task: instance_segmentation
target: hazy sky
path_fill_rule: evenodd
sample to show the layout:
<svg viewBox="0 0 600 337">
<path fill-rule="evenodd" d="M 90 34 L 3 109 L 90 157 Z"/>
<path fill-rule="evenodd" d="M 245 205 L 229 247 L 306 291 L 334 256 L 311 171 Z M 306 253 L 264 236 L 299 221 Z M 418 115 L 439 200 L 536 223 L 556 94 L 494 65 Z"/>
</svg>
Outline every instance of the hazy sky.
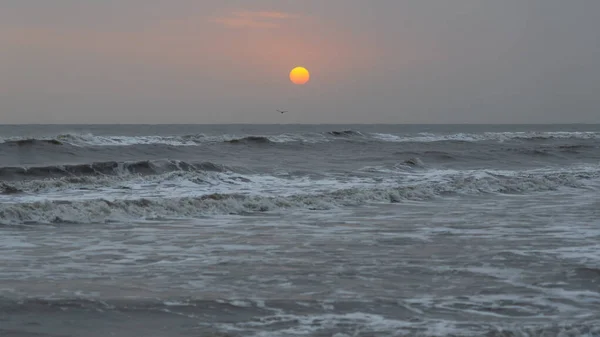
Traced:
<svg viewBox="0 0 600 337">
<path fill-rule="evenodd" d="M 600 123 L 600 0 L 200 0 L 0 0 L 0 123 L 411 123 Z M 311 81 L 303 86 L 291 84 L 287 73 L 299 64 L 311 71 Z M 286 109 L 291 112 L 281 115 L 274 109 Z"/>
</svg>

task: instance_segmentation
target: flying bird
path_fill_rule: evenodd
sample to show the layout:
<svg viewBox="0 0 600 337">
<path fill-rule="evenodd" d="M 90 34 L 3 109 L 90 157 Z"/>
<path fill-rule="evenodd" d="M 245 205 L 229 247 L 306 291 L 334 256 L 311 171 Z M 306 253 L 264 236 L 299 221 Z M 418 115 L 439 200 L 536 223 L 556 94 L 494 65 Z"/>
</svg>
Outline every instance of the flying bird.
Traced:
<svg viewBox="0 0 600 337">
<path fill-rule="evenodd" d="M 280 112 L 282 114 L 289 111 L 284 110 L 281 110 L 277 109 L 276 111 Z"/>
</svg>

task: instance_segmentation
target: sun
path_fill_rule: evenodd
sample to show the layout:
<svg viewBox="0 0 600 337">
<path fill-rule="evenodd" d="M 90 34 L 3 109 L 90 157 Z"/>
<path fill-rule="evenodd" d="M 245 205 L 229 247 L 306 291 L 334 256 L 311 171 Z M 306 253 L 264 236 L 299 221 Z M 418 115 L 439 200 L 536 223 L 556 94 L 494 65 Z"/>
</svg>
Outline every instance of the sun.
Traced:
<svg viewBox="0 0 600 337">
<path fill-rule="evenodd" d="M 302 85 L 308 82 L 310 78 L 310 74 L 308 70 L 306 68 L 298 66 L 291 70 L 289 76 L 291 81 L 295 84 Z"/>
</svg>

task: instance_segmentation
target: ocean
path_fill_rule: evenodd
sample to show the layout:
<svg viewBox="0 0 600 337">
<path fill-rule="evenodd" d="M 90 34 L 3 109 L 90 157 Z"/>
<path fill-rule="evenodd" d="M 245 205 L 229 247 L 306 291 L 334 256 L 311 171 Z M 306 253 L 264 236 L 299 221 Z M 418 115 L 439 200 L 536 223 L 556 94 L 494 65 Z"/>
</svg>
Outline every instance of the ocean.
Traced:
<svg viewBox="0 0 600 337">
<path fill-rule="evenodd" d="M 158 337 L 199 336 L 261 337 L 312 336 L 342 337 L 373 336 L 600 336 L 600 125 L 34 125 L 0 126 L 0 337 L 133 336 Z"/>
</svg>

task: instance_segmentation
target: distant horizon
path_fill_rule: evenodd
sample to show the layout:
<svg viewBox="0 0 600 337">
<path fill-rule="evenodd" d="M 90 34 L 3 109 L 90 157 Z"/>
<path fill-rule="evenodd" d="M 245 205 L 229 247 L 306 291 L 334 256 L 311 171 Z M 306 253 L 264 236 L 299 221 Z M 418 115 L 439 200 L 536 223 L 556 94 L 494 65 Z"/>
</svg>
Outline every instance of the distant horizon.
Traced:
<svg viewBox="0 0 600 337">
<path fill-rule="evenodd" d="M 19 123 L 15 124 L 0 124 L 2 126 L 25 126 L 29 125 L 40 126 L 59 126 L 63 125 L 74 126 L 107 126 L 116 125 L 139 126 L 181 126 L 185 125 L 200 126 L 207 126 L 211 125 L 220 126 L 230 125 L 234 126 L 239 125 L 304 125 L 308 126 L 313 125 L 375 125 L 379 126 L 384 125 L 392 126 L 411 125 L 474 125 L 472 126 L 481 125 L 502 125 L 512 126 L 514 125 L 521 126 L 552 125 L 600 125 L 600 123 L 89 123 L 85 124 L 73 123 Z"/>
</svg>

